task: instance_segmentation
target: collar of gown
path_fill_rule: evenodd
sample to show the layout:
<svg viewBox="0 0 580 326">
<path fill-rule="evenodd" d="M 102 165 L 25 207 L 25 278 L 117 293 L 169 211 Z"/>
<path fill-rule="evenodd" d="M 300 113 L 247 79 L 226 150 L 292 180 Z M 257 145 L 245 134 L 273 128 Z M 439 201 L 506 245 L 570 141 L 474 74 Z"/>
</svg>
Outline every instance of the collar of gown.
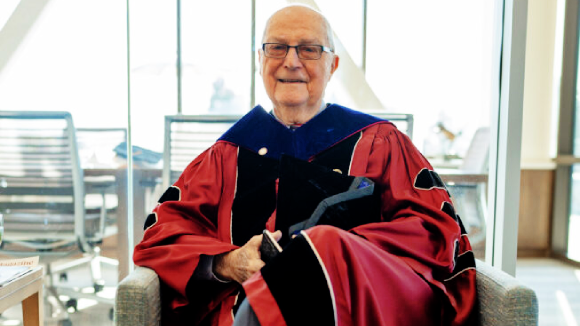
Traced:
<svg viewBox="0 0 580 326">
<path fill-rule="evenodd" d="M 289 129 L 266 111 L 259 105 L 254 108 L 229 129 L 219 140 L 235 144 L 270 158 L 279 159 L 283 153 L 303 160 L 307 160 L 344 139 L 376 123 L 385 121 L 376 117 L 346 108 L 336 104 L 332 104 L 299 128 L 294 130 Z"/>
</svg>

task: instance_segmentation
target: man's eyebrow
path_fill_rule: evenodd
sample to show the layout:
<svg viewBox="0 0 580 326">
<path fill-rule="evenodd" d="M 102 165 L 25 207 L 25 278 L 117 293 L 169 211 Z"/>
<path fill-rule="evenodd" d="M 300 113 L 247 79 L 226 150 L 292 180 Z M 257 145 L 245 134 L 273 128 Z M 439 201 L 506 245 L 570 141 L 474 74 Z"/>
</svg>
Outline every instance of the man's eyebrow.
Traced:
<svg viewBox="0 0 580 326">
<path fill-rule="evenodd" d="M 322 42 L 316 39 L 312 38 L 310 39 L 300 39 L 296 45 L 312 45 L 316 44 L 317 45 L 322 44 Z M 272 37 L 271 38 L 267 38 L 267 39 L 268 40 L 263 43 L 271 43 L 290 44 L 284 38 Z"/>
<path fill-rule="evenodd" d="M 322 42 L 316 39 L 302 39 L 301 41 L 300 39 L 300 44 L 322 44 Z"/>
</svg>

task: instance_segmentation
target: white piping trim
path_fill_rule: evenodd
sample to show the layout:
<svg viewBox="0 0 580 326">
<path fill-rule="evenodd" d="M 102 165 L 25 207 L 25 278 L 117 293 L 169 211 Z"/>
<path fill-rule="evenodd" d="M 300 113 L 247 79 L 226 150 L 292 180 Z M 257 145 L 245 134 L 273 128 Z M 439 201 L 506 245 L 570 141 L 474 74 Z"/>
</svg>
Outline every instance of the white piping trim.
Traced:
<svg viewBox="0 0 580 326">
<path fill-rule="evenodd" d="M 178 201 L 181 201 L 181 195 L 182 197 L 181 191 L 182 190 L 178 187 L 171 185 L 173 186 L 169 186 L 177 189 L 178 189 L 179 193 Z"/>
<path fill-rule="evenodd" d="M 235 182 L 234 191 L 232 200 L 232 204 L 233 204 L 233 200 L 236 198 L 237 190 L 238 175 L 239 171 L 238 172 L 239 166 L 239 152 L 240 148 L 238 146 L 237 151 L 236 169 Z M 230 241 L 232 245 L 233 243 L 233 229 L 232 231 L 233 223 L 233 210 L 231 210 L 230 213 Z"/>
<path fill-rule="evenodd" d="M 467 253 L 472 252 L 472 250 L 468 250 L 458 255 L 457 258 L 458 258 L 466 254 Z"/>
<path fill-rule="evenodd" d="M 179 192 L 178 200 L 176 201 L 181 201 L 181 189 L 179 187 L 172 185 L 168 187 L 168 189 L 170 188 L 174 188 L 178 189 L 178 194 Z M 163 204 L 159 202 L 159 201 L 156 203 L 161 204 Z"/>
<path fill-rule="evenodd" d="M 152 227 L 158 223 L 158 217 L 157 212 L 155 212 L 151 213 L 155 215 L 155 222 L 144 230 L 145 231 L 149 230 Z"/>
<path fill-rule="evenodd" d="M 454 270 L 457 264 L 457 259 L 462 255 L 458 255 L 457 257 L 455 257 L 455 253 L 458 247 L 459 243 L 459 239 L 456 239 L 453 243 L 453 249 L 452 258 L 453 264 L 453 268 Z"/>
<path fill-rule="evenodd" d="M 232 205 L 237 192 L 238 173 L 239 163 L 238 165 L 239 155 L 239 146 L 237 149 L 236 171 L 234 190 L 234 192 L 232 200 Z M 233 235 L 232 231 L 233 219 L 233 210 L 231 210 L 230 213 L 230 225 L 229 223 L 230 241 L 233 246 Z M 235 320 L 233 308 L 234 308 L 236 304 L 238 299 L 239 293 L 235 297 L 234 301 L 234 305 L 233 305 L 231 310 L 230 311 L 232 318 L 232 320 Z"/>
<path fill-rule="evenodd" d="M 462 273 L 467 270 L 471 269 L 475 269 L 475 267 L 469 267 L 467 268 L 462 270 L 458 272 L 451 277 L 443 281 L 448 281 L 454 278 L 458 275 Z M 462 256 L 470 252 L 473 252 L 470 250 L 468 250 L 462 253 L 457 256 L 457 259 Z M 454 265 L 456 264 L 457 260 L 455 260 L 454 258 Z M 458 241 L 454 242 L 457 243 L 457 242 Z M 455 266 L 454 267 L 455 269 Z"/>
<path fill-rule="evenodd" d="M 238 294 L 237 293 L 234 299 L 234 303 L 230 312 L 231 314 L 232 321 L 236 320 L 235 319 L 233 308 L 236 305 L 239 298 L 239 291 Z"/>
<path fill-rule="evenodd" d="M 333 309 L 335 324 L 335 326 L 339 325 L 338 324 L 336 306 L 336 302 L 331 282 L 330 283 L 330 278 L 324 263 L 308 235 L 303 231 L 301 231 L 301 233 L 309 244 L 312 250 L 316 256 L 325 276 L 331 297 L 331 298 Z"/>
<path fill-rule="evenodd" d="M 458 225 L 459 225 L 459 221 L 460 219 L 459 215 L 455 212 L 455 207 L 454 209 L 453 203 L 447 202 L 448 201 L 443 201 L 441 206 L 440 210 L 443 211 L 443 207 L 445 203 L 449 203 L 452 207 L 456 216 L 457 217 L 453 219 L 456 220 Z M 469 235 L 466 233 L 461 233 L 461 237 Z"/>
<path fill-rule="evenodd" d="M 428 168 L 422 168 L 416 175 L 414 179 L 413 186 L 413 188 L 420 190 L 424 190 L 441 189 L 446 190 L 448 189 L 444 187 L 446 186 L 440 187 L 435 186 L 428 188 L 419 188 L 414 185 L 416 184 L 418 175 L 422 172 L 420 171 L 427 170 L 436 173 L 438 173 L 437 172 L 433 170 L 429 170 Z"/>
<path fill-rule="evenodd" d="M 450 281 L 451 280 L 457 276 L 468 270 L 472 270 L 471 269 L 475 270 L 477 268 L 473 267 L 470 267 L 466 268 L 458 272 L 451 277 L 447 279 L 444 280 L 444 282 Z"/>
<path fill-rule="evenodd" d="M 362 138 L 363 134 L 363 131 L 361 131 L 359 135 L 359 138 L 355 144 L 354 148 L 353 146 L 353 151 L 352 151 L 348 170 L 347 175 L 351 175 L 351 171 L 354 155 L 357 149 L 357 147 L 359 143 Z"/>
<path fill-rule="evenodd" d="M 440 210 L 443 211 L 443 206 L 444 208 L 445 203 L 449 203 L 453 208 L 454 210 L 453 204 L 450 202 L 444 200 L 441 205 Z"/>
</svg>

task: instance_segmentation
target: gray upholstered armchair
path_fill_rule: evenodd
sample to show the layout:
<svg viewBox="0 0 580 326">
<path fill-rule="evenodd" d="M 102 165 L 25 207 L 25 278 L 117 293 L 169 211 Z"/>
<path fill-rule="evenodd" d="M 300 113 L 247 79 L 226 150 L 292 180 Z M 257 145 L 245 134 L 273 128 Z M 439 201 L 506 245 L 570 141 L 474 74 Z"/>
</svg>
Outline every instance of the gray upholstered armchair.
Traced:
<svg viewBox="0 0 580 326">
<path fill-rule="evenodd" d="M 523 285 L 513 277 L 482 262 L 477 259 L 477 284 L 479 304 L 479 326 L 486 326 L 498 325 L 507 326 L 538 325 L 538 304 L 535 292 L 531 289 Z M 146 326 L 160 325 L 160 309 L 159 280 L 155 272 L 150 269 L 142 267 L 138 267 L 118 285 L 115 309 L 116 326 Z"/>
</svg>

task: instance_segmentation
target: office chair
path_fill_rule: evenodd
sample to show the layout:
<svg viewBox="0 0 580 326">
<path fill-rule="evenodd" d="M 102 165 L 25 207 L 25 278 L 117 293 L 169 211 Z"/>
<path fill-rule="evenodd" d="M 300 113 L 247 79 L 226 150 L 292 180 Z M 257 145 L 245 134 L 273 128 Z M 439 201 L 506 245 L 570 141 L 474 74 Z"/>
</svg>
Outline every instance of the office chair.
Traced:
<svg viewBox="0 0 580 326">
<path fill-rule="evenodd" d="M 101 225 L 98 226 L 98 231 L 102 233 L 96 236 L 99 240 L 117 233 L 115 225 L 116 224 L 118 200 L 116 193 L 117 181 L 113 172 L 117 164 L 114 160 L 115 154 L 114 150 L 119 144 L 126 143 L 127 139 L 127 128 L 76 128 L 76 135 L 81 165 L 81 169 L 99 169 L 99 176 L 84 176 L 85 192 L 85 211 L 90 214 L 101 214 L 100 219 Z"/>
<path fill-rule="evenodd" d="M 3 216 L 5 232 L 1 246 L 0 254 L 16 257 L 29 256 L 40 256 L 40 262 L 46 266 L 46 281 L 45 285 L 47 300 L 56 305 L 55 314 L 60 311 L 64 317 L 63 324 L 70 325 L 67 310 L 69 306 L 75 307 L 76 299 L 88 298 L 113 305 L 114 299 L 103 298 L 97 294 L 103 287 L 103 282 L 100 278 L 99 264 L 94 263 L 99 255 L 99 244 L 102 240 L 103 233 L 101 219 L 102 214 L 85 214 L 83 172 L 80 166 L 76 135 L 71 115 L 67 112 L 33 112 L 0 111 L 0 212 Z M 90 263 L 94 293 L 84 293 L 76 289 L 54 285 L 53 276 L 84 263 Z M 57 266 L 53 263 L 76 254 L 82 254 L 82 258 Z M 66 304 L 59 300 L 59 295 L 65 295 L 71 298 Z"/>
<path fill-rule="evenodd" d="M 196 157 L 214 144 L 216 140 L 236 122 L 241 118 L 241 116 L 225 115 L 170 115 L 165 117 L 165 124 L 163 168 L 162 178 L 163 180 L 163 191 L 175 182 L 188 164 Z"/>
<path fill-rule="evenodd" d="M 465 182 L 450 184 L 447 185 L 449 191 L 452 195 L 454 204 L 456 211 L 463 221 L 471 242 L 475 245 L 481 242 L 485 239 L 486 232 L 487 204 L 487 182 L 471 182 L 467 179 Z M 484 175 L 488 173 L 489 146 L 489 127 L 480 127 L 476 131 L 466 153 L 459 169 L 456 173 L 471 174 L 479 174 Z"/>
<path fill-rule="evenodd" d="M 384 112 L 373 111 L 368 113 L 379 118 L 387 120 L 393 123 L 397 128 L 399 130 L 404 133 L 412 140 L 413 136 L 413 129 L 414 119 L 413 114 L 396 113 Z"/>
</svg>

